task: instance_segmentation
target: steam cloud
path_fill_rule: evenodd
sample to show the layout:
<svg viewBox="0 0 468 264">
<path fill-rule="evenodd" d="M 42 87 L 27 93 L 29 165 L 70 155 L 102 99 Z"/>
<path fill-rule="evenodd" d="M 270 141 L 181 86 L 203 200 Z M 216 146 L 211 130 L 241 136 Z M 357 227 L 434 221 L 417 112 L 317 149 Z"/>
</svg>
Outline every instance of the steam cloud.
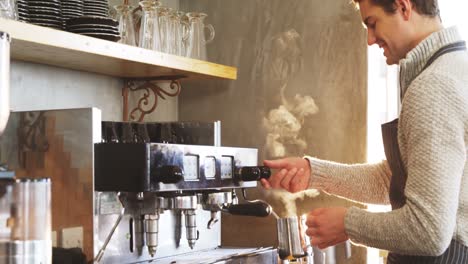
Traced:
<svg viewBox="0 0 468 264">
<path fill-rule="evenodd" d="M 302 202 L 307 199 L 316 197 L 321 193 L 315 189 L 311 189 L 300 192 L 295 193 L 291 193 L 285 190 L 281 189 L 271 189 L 264 191 L 265 201 L 272 206 L 274 212 L 281 218 L 293 217 L 297 216 L 297 204 Z"/>
<path fill-rule="evenodd" d="M 274 37 L 272 41 L 272 60 L 270 66 L 270 76 L 281 81 L 280 91 L 281 103 L 277 108 L 270 110 L 266 118 L 263 119 L 263 125 L 267 132 L 266 139 L 266 150 L 270 157 L 282 157 L 299 153 L 304 153 L 307 147 L 306 141 L 299 136 L 305 118 L 320 111 L 311 96 L 303 96 L 297 93 L 292 100 L 285 97 L 285 92 L 288 86 L 289 79 L 302 68 L 302 49 L 301 45 L 302 39 L 296 30 L 291 29 Z"/>
</svg>

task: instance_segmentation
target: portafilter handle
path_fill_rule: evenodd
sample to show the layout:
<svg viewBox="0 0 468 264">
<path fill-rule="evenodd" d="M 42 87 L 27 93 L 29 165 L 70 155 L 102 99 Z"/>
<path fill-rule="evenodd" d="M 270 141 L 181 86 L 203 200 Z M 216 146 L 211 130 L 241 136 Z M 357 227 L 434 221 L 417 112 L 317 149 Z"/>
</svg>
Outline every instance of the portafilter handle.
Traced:
<svg viewBox="0 0 468 264">
<path fill-rule="evenodd" d="M 241 204 L 229 205 L 223 208 L 223 211 L 229 213 L 233 215 L 250 216 L 261 217 L 265 217 L 269 216 L 272 212 L 272 209 L 270 205 L 264 202 L 260 201 L 254 201 L 256 202 L 251 202 L 243 204 Z"/>
</svg>

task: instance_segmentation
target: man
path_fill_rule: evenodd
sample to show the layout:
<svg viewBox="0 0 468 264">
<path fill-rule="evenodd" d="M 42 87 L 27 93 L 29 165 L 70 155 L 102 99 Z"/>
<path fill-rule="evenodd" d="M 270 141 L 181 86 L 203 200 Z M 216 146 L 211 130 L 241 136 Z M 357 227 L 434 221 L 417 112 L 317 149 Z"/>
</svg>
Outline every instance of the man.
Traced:
<svg viewBox="0 0 468 264">
<path fill-rule="evenodd" d="M 388 64 L 400 64 L 400 86 L 402 97 L 402 108 L 399 120 L 383 125 L 382 130 L 387 160 L 377 164 L 341 164 L 310 157 L 300 158 L 289 158 L 263 162 L 268 167 L 279 170 L 267 181 L 262 179 L 264 188 L 283 188 L 292 192 L 313 188 L 365 203 L 382 204 L 392 203 L 392 211 L 383 213 L 373 213 L 357 208 L 319 208 L 309 213 L 307 221 L 307 232 L 313 245 L 323 249 L 349 239 L 353 242 L 390 251 L 387 263 L 468 263 L 468 161 L 467 157 L 468 139 L 468 54 L 456 28 L 444 29 L 440 21 L 437 0 L 354 0 L 360 11 L 361 16 L 368 32 L 368 45 L 378 44 L 383 50 Z"/>
</svg>

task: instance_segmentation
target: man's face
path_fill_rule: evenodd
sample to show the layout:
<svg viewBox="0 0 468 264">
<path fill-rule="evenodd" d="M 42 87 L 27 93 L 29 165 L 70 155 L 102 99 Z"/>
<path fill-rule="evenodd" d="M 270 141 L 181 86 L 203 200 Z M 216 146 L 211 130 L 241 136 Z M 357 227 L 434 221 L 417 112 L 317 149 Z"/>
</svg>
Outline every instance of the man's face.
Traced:
<svg viewBox="0 0 468 264">
<path fill-rule="evenodd" d="M 399 60 L 405 57 L 409 50 L 408 35 L 408 26 L 399 8 L 395 14 L 390 14 L 385 12 L 382 7 L 372 4 L 370 0 L 364 0 L 360 2 L 360 11 L 363 23 L 367 29 L 368 35 L 368 45 L 370 46 L 376 44 L 384 50 L 384 55 L 386 58 L 387 65 L 398 64 Z"/>
</svg>

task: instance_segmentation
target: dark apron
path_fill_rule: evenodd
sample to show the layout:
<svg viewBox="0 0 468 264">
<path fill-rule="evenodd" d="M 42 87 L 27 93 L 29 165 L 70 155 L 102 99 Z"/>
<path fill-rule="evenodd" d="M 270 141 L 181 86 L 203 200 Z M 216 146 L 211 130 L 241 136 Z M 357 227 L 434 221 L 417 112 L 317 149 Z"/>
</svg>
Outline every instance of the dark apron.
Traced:
<svg viewBox="0 0 468 264">
<path fill-rule="evenodd" d="M 404 206 L 406 202 L 405 189 L 407 177 L 407 173 L 403 165 L 398 144 L 398 119 L 382 125 L 382 133 L 385 155 L 390 168 L 392 172 L 392 176 L 390 184 L 389 196 L 392 210 L 398 209 Z M 388 264 L 447 264 L 468 263 L 468 247 L 453 239 L 448 249 L 440 256 L 435 257 L 427 256 L 418 256 L 402 255 L 394 253 L 389 253 L 387 260 Z M 428 61 L 423 70 L 429 66 L 439 57 L 447 53 L 457 51 L 466 50 L 465 42 L 462 41 L 445 46 L 436 52 Z"/>
</svg>

